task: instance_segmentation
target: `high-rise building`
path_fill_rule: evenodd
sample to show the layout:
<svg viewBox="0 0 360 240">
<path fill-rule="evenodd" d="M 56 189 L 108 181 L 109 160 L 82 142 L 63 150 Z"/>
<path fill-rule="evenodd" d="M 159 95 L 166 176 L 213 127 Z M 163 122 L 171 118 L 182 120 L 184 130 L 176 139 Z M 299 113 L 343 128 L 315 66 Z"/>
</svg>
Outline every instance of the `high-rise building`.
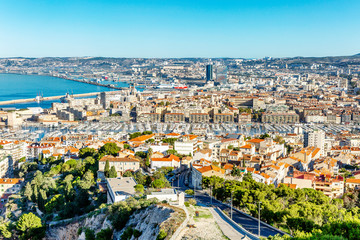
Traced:
<svg viewBox="0 0 360 240">
<path fill-rule="evenodd" d="M 325 132 L 321 130 L 317 129 L 314 130 L 305 132 L 304 135 L 304 145 L 305 147 L 314 146 L 320 148 L 320 151 L 323 156 L 324 154 L 325 136 Z"/>
<path fill-rule="evenodd" d="M 206 65 L 206 81 L 209 82 L 207 81 L 212 81 L 213 79 L 213 65 L 209 64 L 211 65 Z"/>
<path fill-rule="evenodd" d="M 217 67 L 216 65 L 216 79 L 215 84 L 218 85 L 223 85 L 228 84 L 228 80 L 227 73 L 228 70 L 226 66 L 222 65 L 218 65 Z"/>
</svg>

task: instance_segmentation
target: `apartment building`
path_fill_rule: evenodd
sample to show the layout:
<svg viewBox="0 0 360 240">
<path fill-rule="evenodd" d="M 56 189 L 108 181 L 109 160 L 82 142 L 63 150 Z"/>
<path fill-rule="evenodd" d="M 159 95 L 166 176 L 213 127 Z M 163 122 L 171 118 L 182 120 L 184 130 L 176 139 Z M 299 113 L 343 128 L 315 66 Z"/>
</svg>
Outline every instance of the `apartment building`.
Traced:
<svg viewBox="0 0 360 240">
<path fill-rule="evenodd" d="M 209 114 L 205 113 L 190 113 L 189 118 L 189 122 L 192 123 L 208 123 L 210 119 L 210 118 Z"/>
<path fill-rule="evenodd" d="M 164 118 L 164 122 L 171 123 L 178 123 L 185 122 L 185 117 L 184 113 L 165 113 Z"/>
</svg>

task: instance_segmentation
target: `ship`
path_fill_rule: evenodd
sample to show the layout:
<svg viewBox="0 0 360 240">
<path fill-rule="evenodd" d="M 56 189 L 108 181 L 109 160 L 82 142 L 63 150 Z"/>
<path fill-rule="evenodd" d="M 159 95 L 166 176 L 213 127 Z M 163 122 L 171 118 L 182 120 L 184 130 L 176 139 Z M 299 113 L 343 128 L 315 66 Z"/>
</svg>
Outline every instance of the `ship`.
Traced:
<svg viewBox="0 0 360 240">
<path fill-rule="evenodd" d="M 65 96 L 60 98 L 61 103 L 68 103 L 69 101 L 69 100 L 73 99 L 72 95 L 71 95 L 68 93 L 67 92 Z"/>
<path fill-rule="evenodd" d="M 186 85 L 182 84 L 176 84 L 178 85 L 174 85 L 174 89 L 187 89 L 188 87 Z"/>
</svg>

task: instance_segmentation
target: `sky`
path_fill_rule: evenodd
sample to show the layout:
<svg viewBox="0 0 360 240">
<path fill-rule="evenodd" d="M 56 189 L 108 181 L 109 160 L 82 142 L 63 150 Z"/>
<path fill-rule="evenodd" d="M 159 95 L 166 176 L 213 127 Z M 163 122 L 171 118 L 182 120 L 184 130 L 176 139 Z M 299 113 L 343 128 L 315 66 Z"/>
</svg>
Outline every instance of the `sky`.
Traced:
<svg viewBox="0 0 360 240">
<path fill-rule="evenodd" d="M 315 56 L 342 56 L 360 53 L 360 0 L 222 0 L 218 1 L 210 0 L 128 0 L 124 1 L 98 0 L 50 0 L 0 0 L 0 57 L 65 57 L 78 56 L 135 57 L 155 58 L 168 57 L 210 57 L 259 58 L 267 56 L 276 57 Z"/>
</svg>

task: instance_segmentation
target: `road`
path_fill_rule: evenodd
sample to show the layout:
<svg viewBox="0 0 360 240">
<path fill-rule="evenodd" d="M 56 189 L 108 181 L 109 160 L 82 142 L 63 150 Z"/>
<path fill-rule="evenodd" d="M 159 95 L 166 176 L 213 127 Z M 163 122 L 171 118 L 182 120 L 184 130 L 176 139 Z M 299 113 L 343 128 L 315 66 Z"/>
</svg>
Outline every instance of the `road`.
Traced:
<svg viewBox="0 0 360 240">
<path fill-rule="evenodd" d="M 248 231 L 258 236 L 258 220 L 250 217 L 238 210 L 233 209 L 233 220 L 244 228 Z M 203 191 L 198 191 L 197 189 L 195 196 L 196 201 L 204 205 L 211 205 L 211 201 L 214 207 L 218 207 L 224 211 L 230 212 L 231 208 L 213 198 L 212 202 L 208 194 Z M 261 222 L 260 227 L 260 235 L 263 237 L 273 236 L 277 234 L 284 235 L 280 230 L 276 230 L 268 226 Z M 185 191 L 183 190 L 189 189 L 184 183 L 185 178 L 189 171 L 184 171 L 179 175 L 180 179 L 179 178 L 180 191 Z M 178 179 L 176 179 L 173 185 L 178 188 Z"/>
</svg>

